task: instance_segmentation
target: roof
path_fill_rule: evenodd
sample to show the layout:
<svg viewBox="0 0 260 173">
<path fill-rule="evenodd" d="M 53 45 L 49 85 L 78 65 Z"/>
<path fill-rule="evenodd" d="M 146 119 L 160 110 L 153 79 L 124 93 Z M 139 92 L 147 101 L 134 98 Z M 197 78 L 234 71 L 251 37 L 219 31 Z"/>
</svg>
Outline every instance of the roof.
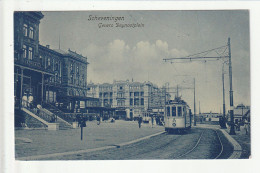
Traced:
<svg viewBox="0 0 260 173">
<path fill-rule="evenodd" d="M 67 51 L 66 51 L 59 49 L 52 49 L 55 51 L 63 55 L 64 56 L 68 56 L 74 58 L 78 60 L 84 61 L 85 63 L 89 64 L 87 61 L 87 57 L 85 57 L 80 54 L 76 53 L 76 50 L 75 52 L 70 50 L 70 49 Z"/>
</svg>

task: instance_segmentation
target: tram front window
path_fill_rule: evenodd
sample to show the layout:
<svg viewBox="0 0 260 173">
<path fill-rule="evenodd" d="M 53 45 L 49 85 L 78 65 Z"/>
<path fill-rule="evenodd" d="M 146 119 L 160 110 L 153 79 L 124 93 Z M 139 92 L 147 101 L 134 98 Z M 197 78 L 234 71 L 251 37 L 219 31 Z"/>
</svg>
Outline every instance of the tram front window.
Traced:
<svg viewBox="0 0 260 173">
<path fill-rule="evenodd" d="M 167 116 L 170 116 L 170 107 L 167 107 Z"/>
<path fill-rule="evenodd" d="M 186 107 L 183 107 L 183 112 L 185 117 L 187 114 L 187 112 Z"/>
<path fill-rule="evenodd" d="M 182 107 L 178 107 L 178 116 L 181 117 L 182 115 Z"/>
<path fill-rule="evenodd" d="M 172 107 L 172 116 L 174 116 L 175 118 L 176 114 L 176 107 L 174 107 L 176 106 Z"/>
</svg>

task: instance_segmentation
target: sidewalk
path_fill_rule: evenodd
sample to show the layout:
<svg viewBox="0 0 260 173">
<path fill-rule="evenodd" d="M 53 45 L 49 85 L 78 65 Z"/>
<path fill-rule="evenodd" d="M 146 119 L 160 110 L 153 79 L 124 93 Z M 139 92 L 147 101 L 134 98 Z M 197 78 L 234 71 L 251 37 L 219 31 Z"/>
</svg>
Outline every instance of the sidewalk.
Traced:
<svg viewBox="0 0 260 173">
<path fill-rule="evenodd" d="M 64 130 L 53 131 L 41 130 L 15 130 L 16 146 L 15 144 L 16 158 L 18 159 L 22 157 L 41 155 L 56 153 L 71 152 L 75 152 L 81 150 L 93 149 L 103 147 L 111 146 L 115 146 L 121 143 L 125 143 L 154 134 L 164 131 L 164 127 L 155 125 L 153 129 L 149 124 L 142 124 L 142 126 L 139 130 L 137 121 L 127 121 L 117 120 L 115 123 L 103 122 L 99 125 L 97 125 L 96 121 L 91 122 L 87 122 L 87 127 L 84 128 L 83 133 L 83 141 L 80 140 L 80 128 L 76 129 Z M 23 144 L 20 139 L 27 139 L 27 142 Z"/>
<path fill-rule="evenodd" d="M 234 155 L 230 158 L 234 159 L 233 157 L 237 158 L 239 156 L 238 158 L 240 159 L 247 159 L 250 157 L 251 153 L 251 146 L 250 135 L 246 135 L 246 133 L 244 127 L 245 126 L 241 126 L 240 131 L 235 131 L 236 133 L 236 135 L 229 135 L 230 128 L 225 129 L 221 129 L 219 125 L 198 124 L 197 124 L 197 127 L 204 128 L 220 129 L 223 133 L 228 139 L 230 143 L 232 143 L 235 152 Z M 233 156 L 236 154 L 238 155 L 237 156 Z"/>
<path fill-rule="evenodd" d="M 239 143 L 242 148 L 242 153 L 240 159 L 248 159 L 250 157 L 251 153 L 251 139 L 250 135 L 246 135 L 246 132 L 244 126 L 241 126 L 240 129 L 240 131 L 235 131 L 236 133 L 236 135 L 232 135 L 233 138 Z M 226 130 L 228 133 L 230 129 L 226 129 Z"/>
</svg>

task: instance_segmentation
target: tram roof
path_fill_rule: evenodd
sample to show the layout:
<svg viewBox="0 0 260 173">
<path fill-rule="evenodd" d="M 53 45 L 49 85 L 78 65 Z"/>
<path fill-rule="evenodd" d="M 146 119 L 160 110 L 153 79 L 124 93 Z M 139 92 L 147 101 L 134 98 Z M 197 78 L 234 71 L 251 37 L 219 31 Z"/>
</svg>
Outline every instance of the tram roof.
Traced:
<svg viewBox="0 0 260 173">
<path fill-rule="evenodd" d="M 182 101 L 181 97 L 175 97 L 175 99 L 174 100 L 170 100 L 166 103 L 169 104 L 182 104 L 187 105 L 187 104 L 183 99 Z"/>
</svg>

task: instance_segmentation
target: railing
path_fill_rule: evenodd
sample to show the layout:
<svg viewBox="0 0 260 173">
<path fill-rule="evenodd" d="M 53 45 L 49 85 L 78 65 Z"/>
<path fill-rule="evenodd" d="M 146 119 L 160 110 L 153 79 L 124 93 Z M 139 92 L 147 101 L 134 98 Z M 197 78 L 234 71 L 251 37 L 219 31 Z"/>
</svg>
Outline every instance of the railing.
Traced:
<svg viewBox="0 0 260 173">
<path fill-rule="evenodd" d="M 72 123 L 74 120 L 74 118 L 66 115 L 66 114 L 56 107 L 48 103 L 44 103 L 43 106 L 43 107 L 48 109 L 48 110 L 62 119 L 70 123 Z M 53 110 L 50 110 L 51 109 Z"/>
<path fill-rule="evenodd" d="M 57 117 L 55 115 L 51 115 L 47 113 L 42 110 L 40 109 L 42 108 L 38 108 L 33 104 L 25 100 L 23 100 L 22 103 L 22 107 L 25 108 L 39 117 L 48 122 L 53 123 L 57 121 Z"/>
</svg>

